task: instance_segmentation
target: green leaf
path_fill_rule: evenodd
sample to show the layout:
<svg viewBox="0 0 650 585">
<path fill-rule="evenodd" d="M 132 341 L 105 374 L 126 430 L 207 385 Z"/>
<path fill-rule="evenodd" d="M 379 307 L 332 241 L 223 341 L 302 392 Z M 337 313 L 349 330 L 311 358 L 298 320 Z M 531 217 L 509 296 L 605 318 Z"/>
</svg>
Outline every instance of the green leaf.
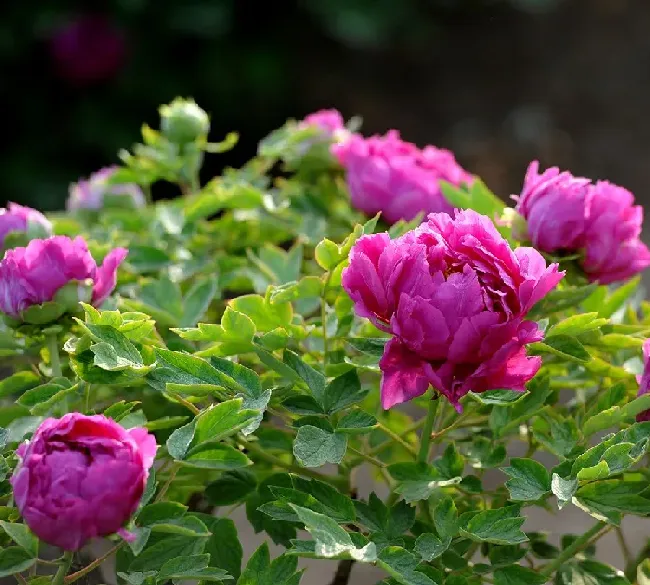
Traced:
<svg viewBox="0 0 650 585">
<path fill-rule="evenodd" d="M 593 560 L 583 560 L 567 563 L 560 568 L 558 572 L 558 582 L 567 585 L 630 585 L 630 583 L 618 570 Z M 638 585 L 642 585 L 641 580 Z"/>
<path fill-rule="evenodd" d="M 451 543 L 451 537 L 446 537 L 442 539 L 436 535 L 431 533 L 426 533 L 419 536 L 416 541 L 415 550 L 425 561 L 429 562 L 437 558 L 448 549 Z"/>
<path fill-rule="evenodd" d="M 342 256 L 338 245 L 334 242 L 328 239 L 324 239 L 318 243 L 315 249 L 315 258 L 320 267 L 328 271 L 336 267 L 341 260 Z"/>
<path fill-rule="evenodd" d="M 325 376 L 306 363 L 296 354 L 289 350 L 285 350 L 284 355 L 284 360 L 285 364 L 292 368 L 306 384 L 315 399 L 319 404 L 323 405 L 326 381 Z"/>
<path fill-rule="evenodd" d="M 451 497 L 444 497 L 437 505 L 434 510 L 433 519 L 435 527 L 439 535 L 444 539 L 452 537 L 458 533 L 459 527 L 457 510 L 454 502 Z"/>
<path fill-rule="evenodd" d="M 311 425 L 306 425 L 299 428 L 294 442 L 293 451 L 294 455 L 301 465 L 305 467 L 319 467 L 327 463 L 332 463 L 337 464 L 341 462 L 345 454 L 347 447 L 347 438 L 345 434 L 327 431 Z"/>
<path fill-rule="evenodd" d="M 443 456 L 438 458 L 433 462 L 433 466 L 443 479 L 449 480 L 457 478 L 461 476 L 464 468 L 464 459 L 461 454 L 457 451 L 453 442 L 450 442 L 444 451 Z"/>
<path fill-rule="evenodd" d="M 0 550 L 0 577 L 6 577 L 26 570 L 36 563 L 36 558 L 24 548 L 20 547 L 8 547 Z"/>
<path fill-rule="evenodd" d="M 300 299 L 320 297 L 323 288 L 323 284 L 320 278 L 313 276 L 306 276 L 298 281 L 294 280 L 272 288 L 270 294 L 270 305 L 280 303 L 292 302 Z"/>
<path fill-rule="evenodd" d="M 367 433 L 375 426 L 377 425 L 377 421 L 375 417 L 357 408 L 354 408 L 343 416 L 339 421 L 337 425 L 337 431 L 349 434 Z"/>
<path fill-rule="evenodd" d="M 539 499 L 551 491 L 551 478 L 549 473 L 543 465 L 531 459 L 519 458 L 512 458 L 510 462 L 510 466 L 501 470 L 513 479 L 506 481 L 506 486 L 509 491 L 511 500 L 518 501 L 534 501 Z"/>
<path fill-rule="evenodd" d="M 574 337 L 567 335 L 555 335 L 545 337 L 543 342 L 534 343 L 533 348 L 542 352 L 551 353 L 565 359 L 581 363 L 590 361 L 591 356 L 580 342 Z"/>
<path fill-rule="evenodd" d="M 26 391 L 39 385 L 41 379 L 36 374 L 30 371 L 21 371 L 23 372 L 18 372 L 0 381 L 0 398 L 6 397 L 15 394 L 21 394 Z"/>
<path fill-rule="evenodd" d="M 609 318 L 621 308 L 629 297 L 635 293 L 641 280 L 641 276 L 637 276 L 615 289 L 601 305 L 598 312 L 600 317 Z"/>
<path fill-rule="evenodd" d="M 590 296 L 592 293 L 598 289 L 598 285 L 594 283 L 586 286 L 566 286 L 552 291 L 548 294 L 539 302 L 535 306 L 528 317 L 535 319 L 539 314 L 546 317 L 552 314 L 559 313 L 569 308 L 577 306 Z"/>
<path fill-rule="evenodd" d="M 167 562 L 175 558 L 201 554 L 203 551 L 208 538 L 199 538 L 184 536 L 169 536 L 161 539 L 151 546 L 149 546 L 133 560 L 129 566 L 129 571 L 134 572 L 157 571 Z"/>
<path fill-rule="evenodd" d="M 225 506 L 233 504 L 243 500 L 247 495 L 255 490 L 257 486 L 257 481 L 255 475 L 246 469 L 239 469 L 226 472 L 222 474 L 220 478 L 209 484 L 205 489 L 205 496 L 210 503 L 216 506 Z"/>
<path fill-rule="evenodd" d="M 511 390 L 492 390 L 487 392 L 475 393 L 471 392 L 470 396 L 479 402 L 486 405 L 508 405 L 521 399 L 526 396 L 524 393 Z"/>
<path fill-rule="evenodd" d="M 528 392 L 519 400 L 507 406 L 494 406 L 489 418 L 489 425 L 497 437 L 505 436 L 511 430 L 517 427 L 524 422 L 528 421 L 544 407 L 546 400 L 552 392 L 549 384 L 549 380 L 547 376 L 539 376 L 534 378 L 528 384 Z"/>
<path fill-rule="evenodd" d="M 243 398 L 237 398 L 216 405 L 204 411 L 196 417 L 196 422 L 192 446 L 189 452 L 190 455 L 207 443 L 217 442 L 236 433 L 248 425 L 259 414 L 254 410 L 242 409 Z"/>
<path fill-rule="evenodd" d="M 194 437 L 197 420 L 196 418 L 189 423 L 175 430 L 168 438 L 166 444 L 169 455 L 176 460 L 183 460 L 194 438 Z"/>
<path fill-rule="evenodd" d="M 294 331 L 292 326 L 293 310 L 290 303 L 279 303 L 271 304 L 263 297 L 259 295 L 245 295 L 230 301 L 230 305 L 234 310 L 247 315 L 254 324 L 258 332 L 266 332 L 271 331 L 279 327 Z"/>
<path fill-rule="evenodd" d="M 201 448 L 185 458 L 182 463 L 189 466 L 194 467 L 218 470 L 227 470 L 236 469 L 248 466 L 252 463 L 244 454 L 228 445 L 222 444 L 210 444 L 205 448 Z"/>
<path fill-rule="evenodd" d="M 591 312 L 571 316 L 550 327 L 546 333 L 548 336 L 563 335 L 574 337 L 578 336 L 586 332 L 598 329 L 608 323 L 608 319 L 598 318 L 598 312 Z"/>
<path fill-rule="evenodd" d="M 8 536 L 18 545 L 30 553 L 32 557 L 37 558 L 39 545 L 37 537 L 33 534 L 25 524 L 12 523 L 4 521 L 0 521 L 0 525 Z"/>
<path fill-rule="evenodd" d="M 223 387 L 235 392 L 247 391 L 230 376 L 218 370 L 205 360 L 185 353 L 156 348 L 155 352 L 157 360 L 157 368 L 148 374 L 147 381 L 153 388 L 159 391 L 165 391 L 167 383 L 188 385 L 199 384 L 205 384 L 217 387 Z"/>
<path fill-rule="evenodd" d="M 388 467 L 389 474 L 398 482 L 395 488 L 396 492 L 403 495 L 407 502 L 412 502 L 427 499 L 436 488 L 459 484 L 462 478 L 460 476 L 451 478 L 446 477 L 439 471 L 435 468 L 422 463 L 407 462 L 394 464 Z"/>
<path fill-rule="evenodd" d="M 637 568 L 637 581 L 638 585 L 650 585 L 650 558 L 647 558 L 640 563 Z"/>
<path fill-rule="evenodd" d="M 118 422 L 133 410 L 137 406 L 141 403 L 136 401 L 127 403 L 123 400 L 120 401 L 115 403 L 105 409 L 103 413 L 105 417 L 111 418 L 117 422 Z"/>
<path fill-rule="evenodd" d="M 345 341 L 356 350 L 371 356 L 379 358 L 383 356 L 385 346 L 388 341 L 388 338 L 349 338 Z"/>
<path fill-rule="evenodd" d="M 644 394 L 624 405 L 615 405 L 594 415 L 585 422 L 584 427 L 584 432 L 585 436 L 590 436 L 595 433 L 608 428 L 616 426 L 623 421 L 631 418 L 649 409 L 650 409 L 650 394 Z"/>
<path fill-rule="evenodd" d="M 217 567 L 225 570 L 237 580 L 241 572 L 241 567 L 243 552 L 238 536 L 236 526 L 232 520 L 225 518 L 217 518 L 211 515 L 195 513 L 194 515 L 205 524 L 212 535 L 208 540 L 205 547 L 205 552 L 210 554 L 210 567 Z"/>
<path fill-rule="evenodd" d="M 519 565 L 513 565 L 497 569 L 494 573 L 494 581 L 495 585 L 543 585 L 548 581 L 546 577 L 537 572 Z"/>
<path fill-rule="evenodd" d="M 210 533 L 204 523 L 194 516 L 187 515 L 182 517 L 158 522 L 154 524 L 150 527 L 153 532 L 180 535 L 197 538 L 202 537 L 209 537 Z"/>
<path fill-rule="evenodd" d="M 461 533 L 467 537 L 480 542 L 490 542 L 496 544 L 520 544 L 529 540 L 520 529 L 525 520 L 520 514 L 520 506 L 510 506 L 503 508 L 483 511 L 476 513 L 470 512 L 462 515 L 460 519 Z"/>
<path fill-rule="evenodd" d="M 577 479 L 565 479 L 556 473 L 553 472 L 551 484 L 551 492 L 557 497 L 559 509 L 562 509 L 565 505 L 571 501 L 578 487 L 579 483 Z"/>
<path fill-rule="evenodd" d="M 83 323 L 77 319 L 79 324 L 87 330 L 92 338 L 96 342 L 90 348 L 94 355 L 94 364 L 103 369 L 110 371 L 118 371 L 130 368 L 139 369 L 144 367 L 142 357 L 137 349 L 125 335 L 111 326 L 107 325 L 96 325 L 88 323 Z"/>
<path fill-rule="evenodd" d="M 362 400 L 368 392 L 361 389 L 360 381 L 356 369 L 352 369 L 331 381 L 325 389 L 320 402 L 327 413 L 332 414 Z"/>
<path fill-rule="evenodd" d="M 597 519 L 604 520 L 612 524 L 619 525 L 623 514 L 630 514 L 642 516 L 650 515 L 650 498 L 640 494 L 647 488 L 647 482 L 635 482 L 627 480 L 606 480 L 589 483 L 579 488 L 574 497 L 574 503 Z"/>
<path fill-rule="evenodd" d="M 204 316 L 212 300 L 218 292 L 218 286 L 216 278 L 209 278 L 207 280 L 196 282 L 188 292 L 183 301 L 183 314 L 180 320 L 180 327 L 190 327 L 196 325 L 199 320 Z"/>
<path fill-rule="evenodd" d="M 201 554 L 181 557 L 167 561 L 161 568 L 157 576 L 157 583 L 163 583 L 172 579 L 181 579 L 186 580 L 195 579 L 205 581 L 221 581 L 232 578 L 227 572 L 220 569 L 216 569 L 212 567 L 208 568 L 210 558 L 210 554 Z"/>
<path fill-rule="evenodd" d="M 169 521 L 183 517 L 187 511 L 187 507 L 177 502 L 157 502 L 143 507 L 138 516 L 137 521 L 139 526 L 150 526 L 155 524 L 169 522 Z"/>
<path fill-rule="evenodd" d="M 315 552 L 317 556 L 325 558 L 348 558 L 365 562 L 374 562 L 377 558 L 375 545 L 371 542 L 361 548 L 357 548 L 349 534 L 332 519 L 324 515 L 302 507 L 290 504 L 300 520 L 304 524 L 307 531 L 311 534 L 315 541 Z"/>
<path fill-rule="evenodd" d="M 384 570 L 398 583 L 402 585 L 438 585 L 433 580 L 423 573 L 417 570 L 418 566 L 418 558 L 401 547 L 391 546 L 382 550 L 376 563 Z"/>
<path fill-rule="evenodd" d="M 249 560 L 236 585 L 264 585 L 266 582 L 266 574 L 270 567 L 270 555 L 267 543 L 263 543 L 253 554 Z"/>
</svg>

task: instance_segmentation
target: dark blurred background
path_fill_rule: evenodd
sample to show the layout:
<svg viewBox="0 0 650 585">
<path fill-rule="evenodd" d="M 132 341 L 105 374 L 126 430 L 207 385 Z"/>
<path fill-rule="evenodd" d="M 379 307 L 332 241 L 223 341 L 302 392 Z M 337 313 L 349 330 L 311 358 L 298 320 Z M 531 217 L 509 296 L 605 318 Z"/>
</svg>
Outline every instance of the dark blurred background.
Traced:
<svg viewBox="0 0 650 585">
<path fill-rule="evenodd" d="M 241 142 L 231 153 L 210 157 L 205 177 L 218 173 L 223 165 L 239 165 L 255 154 L 256 141 L 290 117 L 300 118 L 319 107 L 338 107 L 346 117 L 362 115 L 365 135 L 398 127 L 406 139 L 452 148 L 465 168 L 481 176 L 502 197 L 519 190 L 527 163 L 534 158 L 595 178 L 606 178 L 630 188 L 643 203 L 650 184 L 650 115 L 650 0 L 304 0 L 277 2 L 254 0 L 60 0 L 56 2 L 5 2 L 0 9 L 0 95 L 5 133 L 0 168 L 4 198 L 50 210 L 62 207 L 69 182 L 117 160 L 117 150 L 138 141 L 141 122 L 157 125 L 157 106 L 177 96 L 193 96 L 211 115 L 214 141 L 234 129 L 241 133 Z"/>
</svg>

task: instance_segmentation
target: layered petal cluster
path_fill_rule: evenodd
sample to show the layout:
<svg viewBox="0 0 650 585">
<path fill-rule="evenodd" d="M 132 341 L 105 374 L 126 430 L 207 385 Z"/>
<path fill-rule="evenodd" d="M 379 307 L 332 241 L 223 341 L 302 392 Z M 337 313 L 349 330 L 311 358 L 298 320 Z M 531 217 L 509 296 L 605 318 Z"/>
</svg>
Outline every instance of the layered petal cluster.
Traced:
<svg viewBox="0 0 650 585">
<path fill-rule="evenodd" d="M 650 339 L 646 339 L 643 345 L 643 351 L 644 371 L 642 375 L 638 377 L 639 387 L 638 396 L 641 396 L 650 392 Z M 637 421 L 639 422 L 650 421 L 650 409 L 649 409 L 637 415 Z"/>
<path fill-rule="evenodd" d="M 0 263 L 0 311 L 15 319 L 22 320 L 21 313 L 33 305 L 40 305 L 54 299 L 56 294 L 69 283 L 78 284 L 81 291 L 83 284 L 92 286 L 91 298 L 75 299 L 88 301 L 99 307 L 115 288 L 116 284 L 118 267 L 129 252 L 123 248 L 115 248 L 107 254 L 102 265 L 98 267 L 90 253 L 84 239 L 80 237 L 74 239 L 64 236 L 55 236 L 44 240 L 38 239 L 33 240 L 25 247 L 20 247 L 8 250 Z"/>
<path fill-rule="evenodd" d="M 119 167 L 111 166 L 94 173 L 87 179 L 78 181 L 70 186 L 68 199 L 66 203 L 67 209 L 71 211 L 82 209 L 98 210 L 104 207 L 107 198 L 113 196 L 125 196 L 130 198 L 133 206 L 137 208 L 144 207 L 146 203 L 143 192 L 137 184 L 131 183 L 121 183 L 111 184 L 110 179 Z"/>
<path fill-rule="evenodd" d="M 445 213 L 431 214 L 420 227 L 394 240 L 384 233 L 366 236 L 357 241 L 350 254 L 350 262 L 343 274 L 343 285 L 354 302 L 356 313 L 371 320 L 379 328 L 393 335 L 380 362 L 382 373 L 382 405 L 388 408 L 423 394 L 431 384 L 458 409 L 460 398 L 469 392 L 481 392 L 492 389 L 508 389 L 522 391 L 541 366 L 540 357 L 527 357 L 525 346 L 544 337 L 536 324 L 524 318 L 532 306 L 554 288 L 564 275 L 555 264 L 548 266 L 542 256 L 533 248 L 518 248 L 513 252 L 488 218 L 470 210 L 457 212 L 453 218 Z"/>
<path fill-rule="evenodd" d="M 6 236 L 11 232 L 27 232 L 30 223 L 37 224 L 43 228 L 47 234 L 51 233 L 52 226 L 49 220 L 41 213 L 37 210 L 10 202 L 6 208 L 0 209 L 0 248 L 3 247 Z"/>
<path fill-rule="evenodd" d="M 43 421 L 31 440 L 20 447 L 16 453 L 21 460 L 11 480 L 16 504 L 27 525 L 43 541 L 70 551 L 79 550 L 91 538 L 113 534 L 120 530 L 138 507 L 157 448 L 155 438 L 144 428 L 125 429 L 112 420 L 102 415 L 87 416 L 74 412 L 57 419 L 49 418 Z"/>
<path fill-rule="evenodd" d="M 445 181 L 457 186 L 473 183 L 473 176 L 461 168 L 450 151 L 429 146 L 421 150 L 416 145 L 402 140 L 397 130 L 391 130 L 384 136 L 373 136 L 367 139 L 355 133 L 346 141 L 332 146 L 332 152 L 346 170 L 346 178 L 353 206 L 368 215 L 374 215 L 381 211 L 384 220 L 392 224 L 400 219 L 413 220 L 419 213 L 444 212 L 450 213 L 453 209 L 442 193 L 439 181 Z"/>
<path fill-rule="evenodd" d="M 522 191 L 518 197 L 516 209 L 527 221 L 527 238 L 539 249 L 548 253 L 583 252 L 582 267 L 590 281 L 605 284 L 626 279 L 642 271 L 650 265 L 650 251 L 640 239 L 643 216 L 643 207 L 634 204 L 634 196 L 626 189 L 605 181 L 592 182 L 588 179 L 574 177 L 568 172 L 562 172 L 557 168 L 550 168 L 540 174 L 538 161 L 533 161 L 527 170 Z"/>
</svg>

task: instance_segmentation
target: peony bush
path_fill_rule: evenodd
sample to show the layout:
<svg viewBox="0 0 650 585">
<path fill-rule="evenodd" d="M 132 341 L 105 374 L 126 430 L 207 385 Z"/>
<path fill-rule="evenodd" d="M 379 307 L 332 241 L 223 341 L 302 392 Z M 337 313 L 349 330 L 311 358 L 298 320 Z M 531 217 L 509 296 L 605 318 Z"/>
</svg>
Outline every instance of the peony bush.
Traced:
<svg viewBox="0 0 650 585">
<path fill-rule="evenodd" d="M 301 559 L 319 559 L 331 585 L 357 584 L 356 566 L 369 563 L 384 573 L 380 585 L 625 585 L 650 583 L 650 524 L 645 539 L 630 539 L 621 526 L 624 516 L 650 517 L 650 307 L 640 286 L 640 274 L 650 263 L 650 253 L 640 239 L 643 212 L 625 188 L 530 164 L 514 207 L 508 207 L 446 150 L 405 143 L 394 129 L 383 136 L 363 137 L 357 119 L 347 122 L 331 109 L 288 123 L 260 141 L 257 157 L 206 182 L 200 174 L 203 159 L 236 146 L 237 135 L 209 142 L 209 117 L 194 101 L 179 98 L 160 108 L 160 131 L 144 125 L 141 143 L 119 153 L 122 165 L 105 168 L 72 185 L 66 212 L 48 216 L 12 203 L 1 213 L 0 348 L 5 377 L 0 382 L 0 576 L 33 585 L 101 582 L 134 585 L 229 582 L 238 585 L 292 585 L 315 583 L 315 574 L 301 569 Z M 231 514 L 240 507 L 264 543 L 246 559 Z M 625 563 L 615 568 L 604 563 L 598 539 L 615 531 Z M 587 532 L 563 534 L 561 517 L 572 507 L 593 520 Z M 557 515 L 544 532 L 532 531 L 525 520 L 535 506 Z M 176 185 L 178 198 L 152 203 L 152 187 L 160 181 Z M 272 560 L 269 543 L 283 551 Z"/>
</svg>

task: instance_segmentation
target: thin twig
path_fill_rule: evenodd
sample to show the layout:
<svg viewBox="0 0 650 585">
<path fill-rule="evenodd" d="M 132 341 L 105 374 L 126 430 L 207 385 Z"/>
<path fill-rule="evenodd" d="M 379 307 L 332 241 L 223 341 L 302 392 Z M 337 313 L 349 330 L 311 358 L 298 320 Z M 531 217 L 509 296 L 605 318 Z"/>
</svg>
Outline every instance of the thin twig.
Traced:
<svg viewBox="0 0 650 585">
<path fill-rule="evenodd" d="M 196 416 L 200 414 L 201 411 L 193 404 L 179 395 L 175 393 L 169 393 L 170 396 L 184 406 L 189 410 Z"/>
<path fill-rule="evenodd" d="M 122 541 L 109 550 L 108 552 L 93 561 L 88 565 L 82 569 L 68 576 L 64 580 L 64 584 L 69 585 L 83 577 L 98 567 L 106 560 L 120 549 L 124 545 L 124 541 Z"/>
<path fill-rule="evenodd" d="M 158 502 L 162 500 L 175 478 L 177 474 L 180 469 L 180 465 L 176 461 L 174 465 L 173 465 L 168 478 L 155 499 L 154 502 Z"/>
<path fill-rule="evenodd" d="M 403 447 L 412 455 L 415 457 L 417 454 L 416 449 L 409 443 L 398 434 L 393 431 L 382 423 L 378 423 L 377 428 Z"/>
<path fill-rule="evenodd" d="M 19 573 L 14 574 L 14 575 L 17 581 L 22 585 L 27 585 L 27 580 L 26 582 L 25 578 Z"/>
<path fill-rule="evenodd" d="M 388 466 L 383 462 L 378 459 L 371 456 L 351 447 L 348 447 L 348 451 L 353 454 L 370 463 L 381 469 L 382 469 Z"/>
</svg>

